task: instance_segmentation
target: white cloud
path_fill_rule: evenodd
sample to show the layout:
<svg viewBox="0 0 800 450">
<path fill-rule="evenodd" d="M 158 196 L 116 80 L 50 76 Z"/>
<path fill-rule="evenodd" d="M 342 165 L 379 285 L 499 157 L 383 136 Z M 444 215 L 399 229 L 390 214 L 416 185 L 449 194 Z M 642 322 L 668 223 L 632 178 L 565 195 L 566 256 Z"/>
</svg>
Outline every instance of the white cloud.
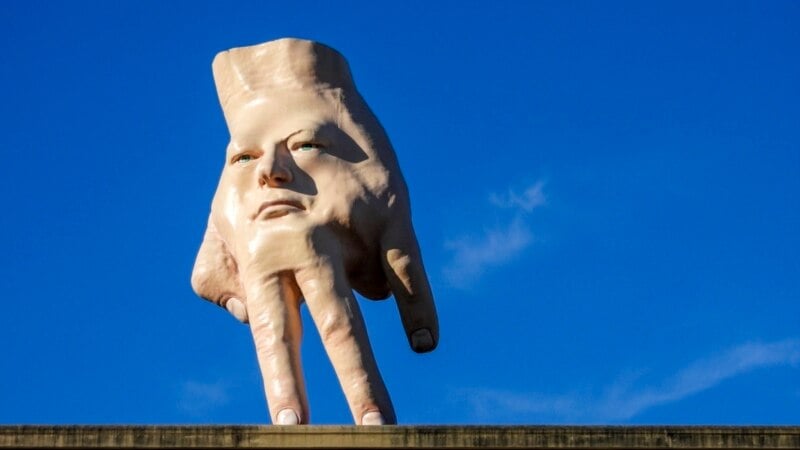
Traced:
<svg viewBox="0 0 800 450">
<path fill-rule="evenodd" d="M 182 384 L 178 404 L 178 408 L 186 413 L 196 416 L 202 416 L 217 408 L 224 406 L 229 402 L 228 387 L 226 383 L 219 381 L 211 383 L 192 381 L 187 381 Z"/>
<path fill-rule="evenodd" d="M 757 369 L 783 365 L 800 366 L 800 339 L 789 339 L 771 343 L 749 343 L 735 347 L 718 356 L 697 361 L 680 370 L 657 386 L 636 386 L 635 379 L 622 379 L 613 384 L 599 396 L 572 393 L 559 395 L 514 392 L 492 389 L 475 389 L 463 390 L 458 394 L 466 397 L 477 417 L 499 419 L 498 415 L 523 419 L 535 417 L 569 421 L 604 422 L 629 419 L 653 407 L 680 401 L 692 395 L 712 388 L 726 380 Z"/>
<path fill-rule="evenodd" d="M 626 419 L 654 406 L 678 401 L 691 395 L 712 388 L 725 380 L 759 368 L 785 364 L 797 365 L 800 360 L 800 340 L 794 339 L 765 344 L 749 343 L 736 347 L 716 357 L 698 361 L 681 370 L 659 387 L 631 391 L 625 388 L 612 389 L 607 396 L 602 409 L 598 411 L 601 415 L 608 416 L 616 415 L 620 419 Z"/>
<path fill-rule="evenodd" d="M 464 399 L 470 404 L 476 417 L 488 420 L 498 420 L 508 417 L 516 417 L 521 422 L 526 422 L 526 418 L 532 416 L 546 416 L 553 415 L 559 417 L 571 417 L 582 408 L 580 396 L 574 395 L 551 396 L 539 394 L 522 394 L 515 392 L 496 389 L 478 388 L 457 390 L 455 394 Z"/>
<path fill-rule="evenodd" d="M 525 189 L 521 194 L 509 189 L 506 194 L 500 194 L 494 193 L 490 195 L 490 202 L 496 206 L 503 208 L 520 208 L 522 211 L 529 212 L 539 206 L 546 204 L 546 199 L 543 192 L 544 183 L 540 181 Z"/>
<path fill-rule="evenodd" d="M 527 225 L 518 217 L 505 228 L 488 230 L 480 238 L 463 238 L 445 243 L 445 247 L 453 252 L 452 260 L 443 270 L 446 279 L 453 285 L 459 287 L 467 287 L 471 281 L 482 274 L 487 268 L 499 266 L 511 260 L 523 251 L 532 241 L 532 234 Z"/>
<path fill-rule="evenodd" d="M 542 181 L 523 190 L 521 194 L 509 189 L 504 195 L 493 193 L 489 198 L 491 203 L 501 209 L 516 209 L 513 218 L 504 226 L 486 230 L 479 236 L 464 236 L 445 242 L 445 248 L 453 254 L 451 260 L 442 271 L 447 281 L 455 287 L 466 288 L 488 269 L 501 266 L 511 261 L 525 250 L 533 241 L 533 234 L 527 221 L 527 214 L 537 207 L 545 204 L 546 200 L 542 190 L 544 185 Z"/>
</svg>

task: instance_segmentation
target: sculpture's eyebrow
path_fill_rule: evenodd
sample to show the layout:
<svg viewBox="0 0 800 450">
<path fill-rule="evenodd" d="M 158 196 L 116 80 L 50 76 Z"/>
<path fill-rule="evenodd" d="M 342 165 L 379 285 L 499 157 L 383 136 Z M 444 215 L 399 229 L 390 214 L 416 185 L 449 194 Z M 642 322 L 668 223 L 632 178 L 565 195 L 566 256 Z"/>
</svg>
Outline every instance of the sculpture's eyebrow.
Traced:
<svg viewBox="0 0 800 450">
<path fill-rule="evenodd" d="M 287 141 L 296 135 L 310 130 L 302 129 L 300 129 L 289 134 L 285 139 Z"/>
<path fill-rule="evenodd" d="M 307 134 L 312 137 L 315 137 L 319 132 L 321 127 L 315 126 L 311 128 L 302 128 L 291 133 L 286 136 L 285 141 L 288 141 L 294 137 L 300 134 Z"/>
</svg>

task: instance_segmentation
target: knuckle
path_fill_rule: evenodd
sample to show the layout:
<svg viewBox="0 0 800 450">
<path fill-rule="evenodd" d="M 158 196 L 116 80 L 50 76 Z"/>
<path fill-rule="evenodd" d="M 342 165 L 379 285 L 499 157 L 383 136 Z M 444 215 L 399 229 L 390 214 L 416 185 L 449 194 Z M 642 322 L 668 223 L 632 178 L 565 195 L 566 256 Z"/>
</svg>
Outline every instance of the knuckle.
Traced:
<svg viewBox="0 0 800 450">
<path fill-rule="evenodd" d="M 340 342 L 348 337 L 352 335 L 352 325 L 346 316 L 339 314 L 328 314 L 320 322 L 318 326 L 318 331 L 323 342 L 330 344 Z"/>
</svg>

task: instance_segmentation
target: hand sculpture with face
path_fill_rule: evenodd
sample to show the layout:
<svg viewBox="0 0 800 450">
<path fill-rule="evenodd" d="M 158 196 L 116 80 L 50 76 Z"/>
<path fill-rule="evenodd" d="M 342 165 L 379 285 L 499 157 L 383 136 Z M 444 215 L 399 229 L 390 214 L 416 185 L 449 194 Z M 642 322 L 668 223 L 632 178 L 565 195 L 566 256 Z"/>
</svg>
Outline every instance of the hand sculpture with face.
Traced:
<svg viewBox="0 0 800 450">
<path fill-rule="evenodd" d="M 213 63 L 214 78 L 231 137 L 205 235 L 192 273 L 192 285 L 197 294 L 224 307 L 243 322 L 249 322 L 256 347 L 272 421 L 279 424 L 309 423 L 309 412 L 300 361 L 301 324 L 299 307 L 305 301 L 341 384 L 356 424 L 396 423 L 392 404 L 375 362 L 353 289 L 370 299 L 383 299 L 394 294 L 410 345 L 415 352 L 433 351 L 438 342 L 438 325 L 434 303 L 411 222 L 408 192 L 387 136 L 353 84 L 347 63 L 337 51 L 318 43 L 294 39 L 283 39 L 254 46 L 234 49 L 218 54 Z"/>
</svg>

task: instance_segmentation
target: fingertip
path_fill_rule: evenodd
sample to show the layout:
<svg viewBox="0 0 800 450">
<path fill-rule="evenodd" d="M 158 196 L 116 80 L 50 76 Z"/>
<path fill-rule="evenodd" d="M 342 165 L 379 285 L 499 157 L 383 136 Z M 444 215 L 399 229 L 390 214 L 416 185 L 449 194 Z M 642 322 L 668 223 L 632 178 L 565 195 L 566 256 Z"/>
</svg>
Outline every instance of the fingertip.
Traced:
<svg viewBox="0 0 800 450">
<path fill-rule="evenodd" d="M 437 345 L 430 330 L 426 328 L 421 328 L 410 334 L 410 343 L 413 351 L 419 353 L 429 352 L 435 349 Z"/>
<path fill-rule="evenodd" d="M 277 425 L 298 425 L 300 422 L 299 416 L 297 414 L 294 410 L 288 408 L 282 410 L 277 414 L 276 421 Z"/>
<path fill-rule="evenodd" d="M 245 304 L 238 298 L 232 297 L 226 302 L 225 307 L 236 319 L 243 323 L 248 323 L 248 316 Z"/>
<path fill-rule="evenodd" d="M 382 414 L 377 411 L 372 411 L 365 413 L 362 417 L 361 421 L 361 425 L 373 426 L 380 425 L 385 425 L 386 421 Z"/>
</svg>

